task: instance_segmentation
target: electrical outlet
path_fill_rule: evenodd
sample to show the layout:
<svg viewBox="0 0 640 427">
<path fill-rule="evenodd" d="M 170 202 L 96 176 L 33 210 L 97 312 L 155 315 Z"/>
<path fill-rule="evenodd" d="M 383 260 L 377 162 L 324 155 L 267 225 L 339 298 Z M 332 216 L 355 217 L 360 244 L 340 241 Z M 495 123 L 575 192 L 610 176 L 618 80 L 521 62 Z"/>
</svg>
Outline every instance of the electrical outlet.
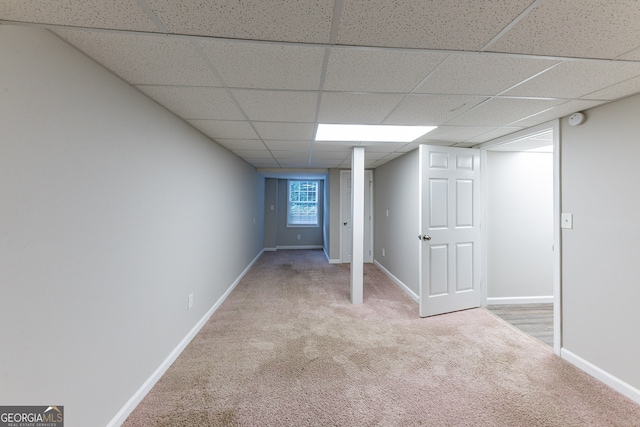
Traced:
<svg viewBox="0 0 640 427">
<path fill-rule="evenodd" d="M 385 257 L 386 255 L 386 253 L 385 248 L 382 248 L 382 256 Z"/>
<path fill-rule="evenodd" d="M 297 234 L 297 240 L 301 240 L 301 235 L 299 234 Z"/>
<path fill-rule="evenodd" d="M 193 306 L 193 293 L 192 293 L 188 295 L 188 309 L 191 309 Z"/>
</svg>

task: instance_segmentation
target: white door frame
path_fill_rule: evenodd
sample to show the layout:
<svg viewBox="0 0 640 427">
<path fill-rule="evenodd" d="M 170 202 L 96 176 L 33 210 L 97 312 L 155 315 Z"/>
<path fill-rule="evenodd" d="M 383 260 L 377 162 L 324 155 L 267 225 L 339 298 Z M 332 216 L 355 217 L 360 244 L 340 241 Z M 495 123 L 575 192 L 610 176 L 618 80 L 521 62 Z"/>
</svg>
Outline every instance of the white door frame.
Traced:
<svg viewBox="0 0 640 427">
<path fill-rule="evenodd" d="M 555 120 L 527 129 L 481 144 L 477 146 L 481 151 L 482 196 L 485 201 L 487 197 L 486 178 L 486 163 L 487 150 L 494 147 L 530 137 L 551 130 L 553 131 L 553 247 L 553 276 L 554 328 L 553 334 L 554 338 L 553 352 L 559 356 L 562 345 L 562 324 L 561 271 L 561 241 L 560 224 L 561 204 L 560 145 L 560 127 L 559 120 Z M 485 244 L 482 249 L 482 255 L 483 271 L 482 276 L 483 288 L 482 302 L 483 306 L 487 306 L 487 249 Z M 486 203 L 482 216 L 482 224 L 486 225 Z M 487 230 L 485 225 L 482 230 L 483 236 L 483 241 L 487 241 Z"/>
<path fill-rule="evenodd" d="M 365 214 L 367 210 L 370 217 L 369 226 L 369 231 L 367 236 L 364 237 L 366 242 L 368 238 L 369 246 L 365 251 L 364 258 L 365 262 L 369 263 L 373 262 L 373 220 L 374 222 L 373 213 L 373 173 L 370 169 L 365 171 L 365 190 L 369 198 L 369 202 L 367 207 L 365 207 Z M 350 170 L 341 170 L 340 173 L 340 250 L 340 263 L 345 263 L 342 252 L 343 246 L 343 225 L 344 221 L 343 214 L 343 198 L 342 189 L 343 191 L 345 177 L 352 174 Z M 370 250 L 370 254 L 366 252 Z"/>
</svg>

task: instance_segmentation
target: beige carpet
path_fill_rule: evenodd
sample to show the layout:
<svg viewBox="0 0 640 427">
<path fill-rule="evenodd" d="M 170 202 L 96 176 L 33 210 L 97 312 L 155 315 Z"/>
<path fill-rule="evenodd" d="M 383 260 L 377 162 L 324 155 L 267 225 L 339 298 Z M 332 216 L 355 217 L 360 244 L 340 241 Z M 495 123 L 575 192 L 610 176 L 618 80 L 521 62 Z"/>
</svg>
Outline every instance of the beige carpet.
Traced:
<svg viewBox="0 0 640 427">
<path fill-rule="evenodd" d="M 349 304 L 349 267 L 329 264 L 321 251 L 282 251 L 265 253 L 164 376 L 125 422 L 125 426 L 556 426 L 640 426 L 640 406 L 636 404 L 555 356 L 548 347 L 516 330 L 483 308 L 423 319 L 418 317 L 417 305 L 373 265 L 365 265 L 365 304 L 357 306 Z"/>
</svg>

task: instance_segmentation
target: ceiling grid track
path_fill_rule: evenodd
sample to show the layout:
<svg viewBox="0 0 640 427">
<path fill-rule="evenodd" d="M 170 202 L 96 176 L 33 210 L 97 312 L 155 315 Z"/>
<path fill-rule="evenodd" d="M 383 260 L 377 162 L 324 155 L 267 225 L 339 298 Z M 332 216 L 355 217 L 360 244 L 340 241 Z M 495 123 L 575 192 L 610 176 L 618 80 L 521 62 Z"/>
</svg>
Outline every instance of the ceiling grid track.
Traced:
<svg viewBox="0 0 640 427">
<path fill-rule="evenodd" d="M 266 149 L 270 154 L 278 166 L 281 167 L 280 163 L 266 144 L 260 134 L 255 127 L 254 123 L 248 116 L 226 83 L 224 79 L 196 40 L 191 40 L 191 42 L 216 77 L 222 84 L 225 91 L 235 104 L 238 109 L 244 117 Z"/>
</svg>

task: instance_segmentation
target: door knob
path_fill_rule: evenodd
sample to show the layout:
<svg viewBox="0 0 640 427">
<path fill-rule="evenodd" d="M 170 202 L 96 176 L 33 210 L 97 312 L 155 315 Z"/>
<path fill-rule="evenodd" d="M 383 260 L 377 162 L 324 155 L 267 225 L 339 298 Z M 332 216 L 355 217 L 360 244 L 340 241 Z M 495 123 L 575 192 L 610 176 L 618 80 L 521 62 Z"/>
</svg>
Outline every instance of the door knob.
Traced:
<svg viewBox="0 0 640 427">
<path fill-rule="evenodd" d="M 420 238 L 418 239 L 422 239 L 424 241 L 429 241 L 431 240 L 431 236 L 430 236 L 426 234 L 418 237 Z"/>
<path fill-rule="evenodd" d="M 347 224 L 347 222 L 344 222 L 343 225 L 346 226 Z"/>
</svg>

